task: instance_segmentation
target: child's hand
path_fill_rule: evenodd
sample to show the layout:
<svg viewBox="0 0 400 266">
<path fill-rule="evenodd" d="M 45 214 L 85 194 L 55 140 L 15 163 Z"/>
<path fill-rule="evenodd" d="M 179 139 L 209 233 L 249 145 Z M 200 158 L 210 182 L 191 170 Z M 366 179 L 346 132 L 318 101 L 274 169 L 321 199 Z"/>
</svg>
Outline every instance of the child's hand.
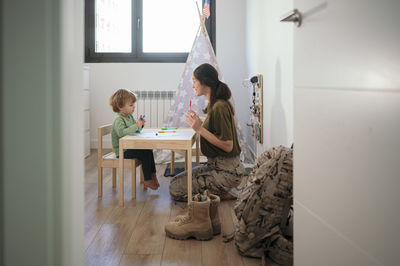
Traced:
<svg viewBox="0 0 400 266">
<path fill-rule="evenodd" d="M 145 117 L 145 115 L 141 116 L 143 115 L 141 115 L 138 121 L 141 121 L 142 123 L 140 127 L 138 125 L 139 128 L 143 128 L 146 122 Z"/>
<path fill-rule="evenodd" d="M 144 124 L 144 120 L 138 120 L 136 123 L 137 126 L 140 130 Z"/>
</svg>

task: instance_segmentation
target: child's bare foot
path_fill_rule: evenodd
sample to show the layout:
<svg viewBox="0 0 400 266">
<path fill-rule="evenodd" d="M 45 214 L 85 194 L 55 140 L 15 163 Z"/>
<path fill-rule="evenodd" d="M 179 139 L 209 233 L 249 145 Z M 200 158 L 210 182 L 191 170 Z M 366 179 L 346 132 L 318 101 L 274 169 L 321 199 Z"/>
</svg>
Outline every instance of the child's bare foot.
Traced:
<svg viewBox="0 0 400 266">
<path fill-rule="evenodd" d="M 144 183 L 144 187 L 147 187 L 153 190 L 157 190 L 158 188 L 159 187 L 155 184 L 154 180 L 144 180 L 143 185 Z"/>
<path fill-rule="evenodd" d="M 152 179 L 155 183 L 157 186 L 158 187 L 160 187 L 160 185 L 158 181 L 156 173 L 153 173 L 152 175 Z"/>
<path fill-rule="evenodd" d="M 224 194 L 220 196 L 220 199 L 223 200 L 236 200 L 237 198 L 231 194 L 227 192 L 227 193 Z"/>
</svg>

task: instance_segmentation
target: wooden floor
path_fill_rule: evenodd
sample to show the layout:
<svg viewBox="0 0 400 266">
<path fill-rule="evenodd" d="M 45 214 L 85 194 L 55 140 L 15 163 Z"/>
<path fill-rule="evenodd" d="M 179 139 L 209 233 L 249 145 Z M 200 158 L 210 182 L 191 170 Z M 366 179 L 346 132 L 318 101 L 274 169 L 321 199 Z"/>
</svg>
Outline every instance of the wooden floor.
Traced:
<svg viewBox="0 0 400 266">
<path fill-rule="evenodd" d="M 129 168 L 125 172 L 125 206 L 122 208 L 118 206 L 118 189 L 112 189 L 111 180 L 111 169 L 104 169 L 103 197 L 99 199 L 97 195 L 97 150 L 92 150 L 90 156 L 85 159 L 85 257 L 86 265 L 231 265 L 260 265 L 262 260 L 243 257 L 239 255 L 233 241 L 225 244 L 222 240 L 222 235 L 215 236 L 212 240 L 207 241 L 185 240 L 176 240 L 166 237 L 164 227 L 167 222 L 174 219 L 179 214 L 184 212 L 182 208 L 174 204 L 170 197 L 168 188 L 170 179 L 163 176 L 166 166 L 165 164 L 157 165 L 157 174 L 161 187 L 156 191 L 151 190 L 143 191 L 143 187 L 139 185 L 139 178 L 137 178 L 137 195 L 136 200 L 131 200 L 131 181 Z M 219 211 L 222 225 L 222 234 L 232 232 L 234 228 L 233 223 L 233 207 L 234 201 L 221 202 Z M 186 205 L 180 201 L 179 205 Z"/>
</svg>

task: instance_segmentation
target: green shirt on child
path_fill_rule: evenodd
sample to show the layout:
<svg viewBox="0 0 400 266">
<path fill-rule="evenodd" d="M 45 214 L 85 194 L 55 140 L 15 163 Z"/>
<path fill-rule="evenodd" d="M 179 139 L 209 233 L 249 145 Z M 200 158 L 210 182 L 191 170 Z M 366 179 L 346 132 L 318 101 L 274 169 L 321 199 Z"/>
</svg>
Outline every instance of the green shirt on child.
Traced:
<svg viewBox="0 0 400 266">
<path fill-rule="evenodd" d="M 136 124 L 136 121 L 131 114 L 126 117 L 120 113 L 118 113 L 113 123 L 112 128 L 112 145 L 117 158 L 119 157 L 119 139 L 127 135 L 133 134 L 134 133 L 138 131 L 138 128 Z"/>
</svg>

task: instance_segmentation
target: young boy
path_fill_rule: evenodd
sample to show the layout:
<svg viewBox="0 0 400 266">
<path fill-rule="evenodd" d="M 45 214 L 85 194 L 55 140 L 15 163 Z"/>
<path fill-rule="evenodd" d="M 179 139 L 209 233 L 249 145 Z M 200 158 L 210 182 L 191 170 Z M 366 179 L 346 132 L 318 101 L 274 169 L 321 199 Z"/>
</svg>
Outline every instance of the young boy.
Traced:
<svg viewBox="0 0 400 266">
<path fill-rule="evenodd" d="M 136 97 L 134 93 L 125 89 L 120 89 L 111 96 L 110 101 L 113 111 L 117 113 L 117 115 L 112 126 L 112 145 L 117 158 L 119 158 L 119 139 L 125 136 L 136 132 L 143 127 L 146 121 L 147 120 L 143 119 L 136 121 L 131 114 L 134 112 L 135 108 Z M 145 150 L 129 149 L 124 151 L 123 157 L 129 159 L 135 158 L 141 160 L 144 176 L 144 186 L 154 190 L 158 190 L 159 184 L 156 175 L 156 169 L 152 150 Z M 132 169 L 133 172 L 136 169 Z"/>
</svg>

